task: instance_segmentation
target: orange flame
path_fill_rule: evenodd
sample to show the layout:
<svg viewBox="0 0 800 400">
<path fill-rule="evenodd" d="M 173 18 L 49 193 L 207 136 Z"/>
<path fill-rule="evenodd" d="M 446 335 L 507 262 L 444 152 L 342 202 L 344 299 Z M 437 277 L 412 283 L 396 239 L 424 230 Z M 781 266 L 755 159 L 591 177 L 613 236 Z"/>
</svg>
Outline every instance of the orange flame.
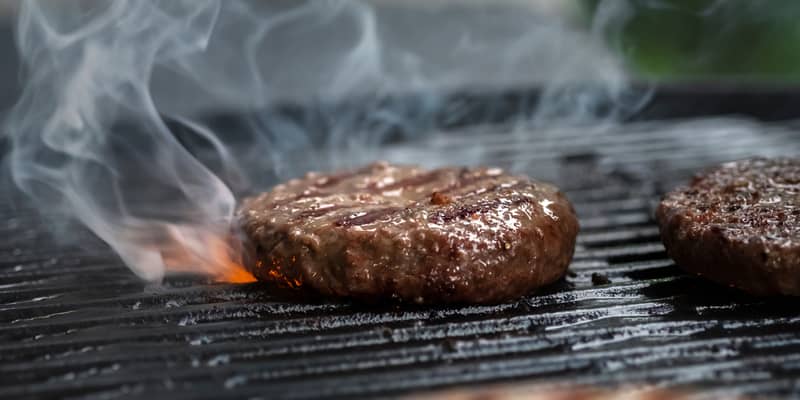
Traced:
<svg viewBox="0 0 800 400">
<path fill-rule="evenodd" d="M 248 283 L 256 281 L 256 278 L 243 266 L 241 262 L 234 259 L 242 260 L 241 254 L 235 257 L 231 253 L 232 249 L 220 240 L 216 240 L 211 243 L 210 252 L 212 260 L 215 261 L 218 267 L 215 269 L 219 272 L 214 277 L 218 281 L 233 283 Z"/>
<path fill-rule="evenodd" d="M 293 288 L 299 288 L 303 283 L 302 277 L 296 276 L 289 277 L 284 273 L 283 269 L 282 259 L 277 259 L 273 257 L 271 260 L 271 265 L 267 270 L 267 274 L 272 281 L 284 287 Z M 256 264 L 257 268 L 264 269 L 263 262 L 259 260 Z M 290 259 L 292 263 L 296 262 L 295 256 Z"/>
<path fill-rule="evenodd" d="M 161 248 L 162 258 L 169 272 L 197 273 L 207 275 L 220 282 L 239 283 L 248 283 L 257 280 L 242 264 L 243 252 L 242 246 L 231 239 L 230 235 L 223 235 L 210 230 L 186 229 L 186 227 L 175 227 L 171 231 L 172 240 Z"/>
</svg>

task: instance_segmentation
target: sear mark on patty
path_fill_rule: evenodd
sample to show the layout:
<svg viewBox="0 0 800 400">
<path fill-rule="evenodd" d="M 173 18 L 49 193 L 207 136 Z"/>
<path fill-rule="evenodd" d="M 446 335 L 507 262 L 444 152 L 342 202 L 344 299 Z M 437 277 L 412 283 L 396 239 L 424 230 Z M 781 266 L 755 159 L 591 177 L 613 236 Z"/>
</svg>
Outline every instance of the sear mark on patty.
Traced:
<svg viewBox="0 0 800 400">
<path fill-rule="evenodd" d="M 388 207 L 369 211 L 360 215 L 356 215 L 335 221 L 334 226 L 358 226 L 372 223 L 403 210 L 403 208 L 397 207 Z"/>
<path fill-rule="evenodd" d="M 451 197 L 441 192 L 436 191 L 431 194 L 430 203 L 436 205 L 445 205 L 449 204 L 453 201 Z"/>
</svg>

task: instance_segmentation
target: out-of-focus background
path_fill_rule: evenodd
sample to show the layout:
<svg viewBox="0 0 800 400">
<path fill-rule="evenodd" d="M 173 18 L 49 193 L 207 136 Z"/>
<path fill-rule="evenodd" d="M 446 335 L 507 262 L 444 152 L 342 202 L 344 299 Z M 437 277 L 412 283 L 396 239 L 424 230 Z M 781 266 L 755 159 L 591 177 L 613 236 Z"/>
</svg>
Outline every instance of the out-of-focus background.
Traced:
<svg viewBox="0 0 800 400">
<path fill-rule="evenodd" d="M 753 83 L 778 83 L 786 81 L 796 82 L 800 76 L 800 26 L 796 23 L 800 11 L 800 1 L 670 0 L 634 0 L 627 3 L 633 5 L 634 15 L 624 26 L 620 36 L 621 50 L 633 69 L 642 76 L 663 80 L 744 80 Z M 583 10 L 590 14 L 602 0 L 580 1 Z"/>
<path fill-rule="evenodd" d="M 21 85 L 19 78 L 19 62 L 13 39 L 13 19 L 16 13 L 18 0 L 0 0 L 0 110 L 4 110 L 10 106 L 16 98 Z"/>
<path fill-rule="evenodd" d="M 547 19 L 561 20 L 564 24 L 587 30 L 604 17 L 594 12 L 615 1 L 630 6 L 632 13 L 623 25 L 611 32 L 605 32 L 607 47 L 624 59 L 629 69 L 639 78 L 661 82 L 711 82 L 722 81 L 727 85 L 781 85 L 800 82 L 800 25 L 796 23 L 800 10 L 800 2 L 757 0 L 746 1 L 712 0 L 511 0 L 495 1 L 459 0 L 419 0 L 407 1 L 371 0 L 382 25 L 404 33 L 396 40 L 414 42 L 415 46 L 427 46 L 431 49 L 425 55 L 433 58 L 443 55 L 441 47 L 450 45 L 448 33 L 461 28 L 446 24 L 416 23 L 426 19 L 441 19 L 445 13 L 448 21 L 459 20 L 467 24 L 476 23 L 487 16 L 498 17 L 519 15 L 520 9 Z M 21 86 L 18 57 L 14 47 L 13 23 L 19 0 L 0 0 L 0 109 L 5 109 L 13 103 Z M 516 81 L 536 86 L 536 81 L 547 77 L 531 69 L 528 76 L 517 77 Z M 302 93 L 309 90 L 303 83 L 313 84 L 313 80 L 298 78 L 296 84 L 287 90 Z M 406 35 L 409 26 L 418 26 L 422 29 L 410 37 Z M 491 79 L 491 74 L 475 75 L 476 81 Z M 313 48 L 303 53 L 314 54 Z M 423 31 L 434 27 L 436 32 Z M 276 1 L 263 7 L 273 7 Z"/>
</svg>

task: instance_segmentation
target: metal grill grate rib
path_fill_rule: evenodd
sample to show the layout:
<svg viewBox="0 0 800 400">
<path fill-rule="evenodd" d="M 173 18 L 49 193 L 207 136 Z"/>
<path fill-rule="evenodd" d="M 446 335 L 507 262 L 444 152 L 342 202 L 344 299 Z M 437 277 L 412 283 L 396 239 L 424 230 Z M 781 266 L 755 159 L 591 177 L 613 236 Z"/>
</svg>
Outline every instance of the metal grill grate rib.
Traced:
<svg viewBox="0 0 800 400">
<path fill-rule="evenodd" d="M 342 398 L 384 396 L 449 385 L 521 378 L 600 385 L 627 382 L 645 382 L 702 388 L 714 396 L 729 393 L 789 396 L 800 394 L 800 320 L 794 299 L 754 299 L 682 274 L 667 258 L 650 215 L 658 195 L 704 165 L 751 155 L 797 154 L 800 147 L 793 125 L 767 126 L 736 120 L 705 120 L 666 126 L 654 123 L 632 125 L 618 131 L 553 131 L 544 142 L 514 134 L 478 135 L 470 133 L 439 135 L 422 143 L 394 146 L 381 155 L 407 162 L 461 163 L 461 159 L 493 164 L 559 182 L 576 205 L 582 226 L 570 277 L 548 289 L 517 302 L 502 305 L 434 308 L 396 307 L 373 308 L 345 303 L 308 303 L 286 300 L 255 284 L 241 286 L 203 283 L 189 278 L 174 278 L 158 289 L 145 287 L 104 247 L 87 234 L 83 250 L 54 247 L 39 218 L 28 209 L 1 205 L 0 267 L 0 398 L 50 396 L 113 398 L 122 395 L 155 398 L 216 398 L 254 396 L 269 398 Z M 611 284 L 593 286 L 592 274 L 606 274 Z"/>
</svg>

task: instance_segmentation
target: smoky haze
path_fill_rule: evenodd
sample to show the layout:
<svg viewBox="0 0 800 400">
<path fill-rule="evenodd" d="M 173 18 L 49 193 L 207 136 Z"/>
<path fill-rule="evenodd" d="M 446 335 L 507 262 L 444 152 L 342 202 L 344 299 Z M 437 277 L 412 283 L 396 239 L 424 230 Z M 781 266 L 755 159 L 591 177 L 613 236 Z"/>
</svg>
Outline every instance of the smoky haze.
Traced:
<svg viewBox="0 0 800 400">
<path fill-rule="evenodd" d="M 190 270 L 215 276 L 225 276 L 218 247 L 227 245 L 239 193 L 251 189 L 265 173 L 282 179 L 296 176 L 308 168 L 344 167 L 370 160 L 374 150 L 390 136 L 412 138 L 435 130 L 434 119 L 445 111 L 447 92 L 477 92 L 536 86 L 541 95 L 512 118 L 513 123 L 539 129 L 570 124 L 612 124 L 622 114 L 641 105 L 646 95 L 631 90 L 625 69 L 606 44 L 631 13 L 625 1 L 601 2 L 588 28 L 579 24 L 578 11 L 540 1 L 462 2 L 392 2 L 320 1 L 298 2 L 192 1 L 94 1 L 77 2 L 23 1 L 17 20 L 17 44 L 25 70 L 25 90 L 3 125 L 12 147 L 5 163 L 16 185 L 42 207 L 81 222 L 110 245 L 139 277 L 157 282 L 169 271 Z M 304 106 L 325 122 L 323 129 L 265 111 L 286 101 Z M 233 131 L 203 126 L 204 113 L 231 110 L 249 117 Z M 213 168 L 187 149 L 186 142 L 201 141 L 213 155 Z M 343 102 L 357 98 L 365 105 L 358 113 L 319 105 Z M 406 93 L 422 94 L 414 104 L 386 100 Z"/>
</svg>

